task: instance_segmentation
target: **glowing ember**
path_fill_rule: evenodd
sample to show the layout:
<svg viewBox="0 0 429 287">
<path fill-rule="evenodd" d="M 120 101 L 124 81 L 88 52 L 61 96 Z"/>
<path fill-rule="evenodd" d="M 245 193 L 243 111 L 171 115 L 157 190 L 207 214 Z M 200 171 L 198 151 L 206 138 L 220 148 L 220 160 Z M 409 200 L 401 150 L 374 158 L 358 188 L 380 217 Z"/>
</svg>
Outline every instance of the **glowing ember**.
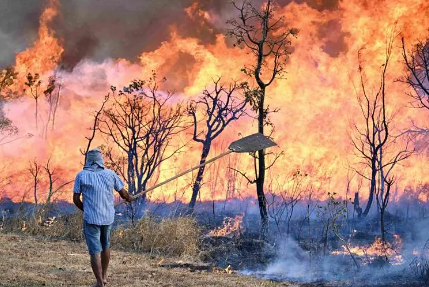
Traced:
<svg viewBox="0 0 429 287">
<path fill-rule="evenodd" d="M 208 236 L 216 236 L 231 237 L 231 238 L 239 235 L 243 230 L 242 225 L 241 227 L 243 221 L 244 213 L 243 214 L 235 216 L 234 218 L 230 217 L 226 217 L 223 221 L 223 226 L 220 227 L 216 229 L 212 230 L 208 233 Z"/>
</svg>

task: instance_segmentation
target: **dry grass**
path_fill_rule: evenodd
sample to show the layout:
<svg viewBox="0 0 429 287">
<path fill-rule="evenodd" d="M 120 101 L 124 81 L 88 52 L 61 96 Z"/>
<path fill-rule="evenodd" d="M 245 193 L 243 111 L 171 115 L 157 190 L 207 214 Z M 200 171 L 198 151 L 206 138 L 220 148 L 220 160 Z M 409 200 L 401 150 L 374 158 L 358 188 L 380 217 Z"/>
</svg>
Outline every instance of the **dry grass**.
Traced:
<svg viewBox="0 0 429 287">
<path fill-rule="evenodd" d="M 94 282 L 89 262 L 89 257 L 86 252 L 86 248 L 83 242 L 57 241 L 49 241 L 29 236 L 12 234 L 0 234 L 0 287 L 13 287 L 24 286 L 28 287 L 45 286 L 91 286 Z M 156 260 L 152 259 L 148 254 L 141 254 L 125 252 L 113 249 L 112 252 L 111 263 L 109 267 L 109 286 L 114 287 L 118 286 L 125 287 L 158 286 L 192 287 L 201 286 L 241 286 L 246 287 L 267 286 L 292 286 L 286 283 L 280 284 L 237 274 L 223 274 L 201 271 L 191 272 L 187 269 L 179 268 L 170 269 L 159 267 Z"/>
<path fill-rule="evenodd" d="M 157 221 L 154 217 L 146 216 L 138 221 L 136 225 L 128 228 L 123 227 L 119 227 L 112 233 L 112 244 L 128 250 L 132 250 L 140 252 L 148 252 L 157 255 L 190 258 L 194 258 L 198 252 L 198 244 L 200 236 L 200 230 L 195 220 L 189 217 L 167 218 Z"/>
<path fill-rule="evenodd" d="M 83 239 L 82 228 L 82 212 L 77 212 L 62 216 L 58 218 L 48 216 L 55 209 L 55 205 L 46 205 L 41 207 L 32 215 L 18 214 L 6 220 L 3 224 L 3 232 L 15 232 L 38 236 L 48 239 L 66 239 L 74 241 L 79 241 Z"/>
</svg>

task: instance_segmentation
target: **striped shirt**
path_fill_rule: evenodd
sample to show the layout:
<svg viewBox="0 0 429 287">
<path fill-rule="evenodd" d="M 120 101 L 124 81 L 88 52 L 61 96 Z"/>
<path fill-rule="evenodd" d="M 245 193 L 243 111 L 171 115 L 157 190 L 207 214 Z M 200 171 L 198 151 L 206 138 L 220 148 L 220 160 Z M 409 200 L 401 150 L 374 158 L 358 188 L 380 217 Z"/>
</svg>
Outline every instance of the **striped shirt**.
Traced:
<svg viewBox="0 0 429 287">
<path fill-rule="evenodd" d="M 85 169 L 77 174 L 74 185 L 73 192 L 79 194 L 83 194 L 83 207 L 84 213 L 83 218 L 88 224 L 103 225 L 109 225 L 113 223 L 115 214 L 113 189 L 119 191 L 123 189 L 124 184 L 117 174 L 113 171 L 105 168 L 98 171 L 93 171 Z"/>
</svg>

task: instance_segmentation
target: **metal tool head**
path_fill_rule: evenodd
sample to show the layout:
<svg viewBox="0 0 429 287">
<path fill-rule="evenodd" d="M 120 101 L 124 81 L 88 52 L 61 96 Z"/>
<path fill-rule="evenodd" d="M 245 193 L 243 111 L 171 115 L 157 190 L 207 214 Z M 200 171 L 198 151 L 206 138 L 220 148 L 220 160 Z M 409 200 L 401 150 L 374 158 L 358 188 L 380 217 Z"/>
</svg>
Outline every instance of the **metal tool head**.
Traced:
<svg viewBox="0 0 429 287">
<path fill-rule="evenodd" d="M 276 146 L 277 144 L 267 137 L 260 133 L 256 133 L 233 142 L 229 145 L 228 149 L 234 152 L 240 153 L 253 152 L 260 150 L 265 149 L 269 147 Z"/>
</svg>

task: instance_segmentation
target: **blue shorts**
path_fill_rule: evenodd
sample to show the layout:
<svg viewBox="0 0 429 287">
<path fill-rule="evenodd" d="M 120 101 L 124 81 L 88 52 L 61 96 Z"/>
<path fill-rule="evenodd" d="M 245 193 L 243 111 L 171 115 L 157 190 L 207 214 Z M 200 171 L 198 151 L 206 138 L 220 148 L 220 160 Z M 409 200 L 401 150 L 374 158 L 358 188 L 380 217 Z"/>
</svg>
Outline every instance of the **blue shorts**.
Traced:
<svg viewBox="0 0 429 287">
<path fill-rule="evenodd" d="M 106 249 L 110 247 L 110 237 L 111 225 L 96 225 L 87 223 L 84 219 L 83 224 L 83 231 L 86 242 L 88 249 L 89 254 L 94 255 L 92 254 L 97 254 Z"/>
</svg>

